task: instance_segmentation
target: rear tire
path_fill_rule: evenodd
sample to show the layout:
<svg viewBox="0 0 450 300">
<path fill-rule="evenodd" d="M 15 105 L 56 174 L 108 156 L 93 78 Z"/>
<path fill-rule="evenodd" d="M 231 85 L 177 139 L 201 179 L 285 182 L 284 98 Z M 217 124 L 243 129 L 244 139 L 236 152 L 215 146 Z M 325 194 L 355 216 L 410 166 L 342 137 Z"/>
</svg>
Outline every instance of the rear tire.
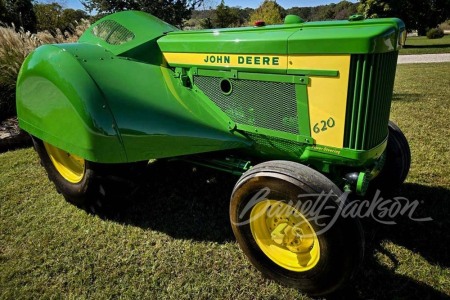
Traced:
<svg viewBox="0 0 450 300">
<path fill-rule="evenodd" d="M 41 160 L 41 164 L 45 169 L 49 178 L 54 184 L 58 192 L 62 194 L 67 201 L 75 205 L 95 213 L 101 208 L 106 201 L 121 200 L 130 196 L 138 187 L 138 178 L 144 170 L 148 162 L 141 162 L 128 164 L 102 164 L 91 162 L 53 146 L 34 137 L 32 137 L 34 147 Z"/>
<path fill-rule="evenodd" d="M 233 190 L 230 206 L 230 217 L 233 231 L 241 248 L 254 266 L 266 276 L 288 286 L 296 288 L 311 295 L 318 296 L 334 292 L 354 275 L 362 260 L 364 247 L 363 233 L 359 220 L 349 217 L 343 218 L 338 215 L 345 204 L 342 193 L 330 180 L 318 172 L 301 164 L 285 161 L 271 161 L 260 164 L 243 174 Z M 323 207 L 321 213 L 316 215 L 310 205 L 317 207 Z M 320 215 L 321 219 L 313 219 Z"/>
</svg>

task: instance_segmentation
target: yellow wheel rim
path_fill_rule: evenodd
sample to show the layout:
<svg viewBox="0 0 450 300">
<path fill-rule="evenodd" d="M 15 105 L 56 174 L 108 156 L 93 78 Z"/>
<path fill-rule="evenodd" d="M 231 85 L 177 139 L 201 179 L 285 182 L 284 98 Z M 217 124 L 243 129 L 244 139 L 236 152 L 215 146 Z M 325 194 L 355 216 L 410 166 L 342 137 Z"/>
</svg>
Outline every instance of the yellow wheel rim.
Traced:
<svg viewBox="0 0 450 300">
<path fill-rule="evenodd" d="M 85 171 L 85 160 L 82 158 L 72 154 L 68 153 L 49 144 L 44 142 L 45 148 L 49 156 L 51 161 L 56 169 L 63 178 L 72 183 L 79 183 L 83 178 Z"/>
<path fill-rule="evenodd" d="M 320 245 L 316 234 L 313 228 L 307 219 L 296 209 L 292 206 L 283 202 L 274 200 L 265 200 L 256 204 L 252 209 L 250 216 L 250 227 L 252 235 L 260 249 L 274 262 L 278 265 L 286 269 L 297 272 L 303 272 L 311 269 L 317 264 L 320 258 Z"/>
</svg>

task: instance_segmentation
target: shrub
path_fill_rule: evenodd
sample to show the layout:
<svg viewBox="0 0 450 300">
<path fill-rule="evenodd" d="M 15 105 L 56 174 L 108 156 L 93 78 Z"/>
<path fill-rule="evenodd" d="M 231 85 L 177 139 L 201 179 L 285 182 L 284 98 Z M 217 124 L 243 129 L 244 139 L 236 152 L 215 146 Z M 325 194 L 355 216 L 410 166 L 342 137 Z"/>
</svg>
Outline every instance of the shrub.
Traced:
<svg viewBox="0 0 450 300">
<path fill-rule="evenodd" d="M 40 45 L 46 44 L 70 42 L 76 42 L 81 35 L 90 25 L 89 21 L 82 20 L 74 26 L 73 30 L 74 34 L 57 30 L 55 35 L 52 35 L 48 32 L 40 32 L 36 34 L 32 34 L 21 29 L 17 30 L 14 26 L 10 27 L 0 27 L 0 122 L 6 118 L 15 115 L 16 111 L 15 106 L 15 89 L 18 73 L 23 62 L 27 55 Z"/>
<path fill-rule="evenodd" d="M 443 30 L 450 30 L 450 20 L 448 20 L 444 22 L 439 25 L 438 27 Z"/>
<path fill-rule="evenodd" d="M 444 33 L 442 29 L 438 28 L 431 28 L 426 34 L 427 38 L 430 39 L 435 39 L 442 38 L 444 35 Z"/>
<path fill-rule="evenodd" d="M 24 32 L 22 29 L 16 32 L 15 27 L 0 27 L 0 121 L 7 117 L 12 116 L 15 112 L 15 87 L 17 75 L 21 65 L 26 56 L 35 48 L 40 45 L 39 40 L 28 32 Z"/>
</svg>

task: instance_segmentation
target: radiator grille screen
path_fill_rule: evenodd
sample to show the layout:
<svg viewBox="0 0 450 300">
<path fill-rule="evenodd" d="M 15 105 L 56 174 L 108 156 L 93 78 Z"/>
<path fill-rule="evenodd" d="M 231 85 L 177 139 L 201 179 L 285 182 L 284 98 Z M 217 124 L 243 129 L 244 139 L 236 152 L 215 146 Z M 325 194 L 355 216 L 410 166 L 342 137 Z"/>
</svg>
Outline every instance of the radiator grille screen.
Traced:
<svg viewBox="0 0 450 300">
<path fill-rule="evenodd" d="M 352 55 L 350 69 L 350 75 L 346 114 L 346 120 L 344 142 L 344 147 L 356 150 L 368 150 L 380 144 L 386 137 L 388 133 L 388 123 L 396 68 L 398 51 L 379 54 Z"/>
</svg>

